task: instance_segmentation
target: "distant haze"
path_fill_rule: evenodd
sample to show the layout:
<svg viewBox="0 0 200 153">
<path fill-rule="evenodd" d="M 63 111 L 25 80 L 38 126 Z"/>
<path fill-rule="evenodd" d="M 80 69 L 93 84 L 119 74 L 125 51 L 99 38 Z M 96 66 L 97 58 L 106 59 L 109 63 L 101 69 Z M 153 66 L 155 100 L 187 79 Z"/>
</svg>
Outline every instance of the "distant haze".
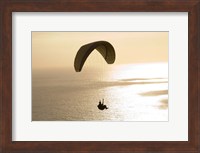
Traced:
<svg viewBox="0 0 200 153">
<path fill-rule="evenodd" d="M 124 64 L 136 63 L 159 62 L 168 62 L 168 32 L 32 32 L 32 68 L 35 69 L 52 68 L 56 68 L 73 67 L 75 57 L 77 52 L 82 45 L 92 42 L 96 41 L 103 40 L 110 42 L 114 46 L 116 53 L 116 58 L 115 65 Z M 92 53 L 88 60 L 92 63 L 97 59 L 91 57 L 97 56 L 103 60 L 103 59 L 97 51 Z"/>
</svg>

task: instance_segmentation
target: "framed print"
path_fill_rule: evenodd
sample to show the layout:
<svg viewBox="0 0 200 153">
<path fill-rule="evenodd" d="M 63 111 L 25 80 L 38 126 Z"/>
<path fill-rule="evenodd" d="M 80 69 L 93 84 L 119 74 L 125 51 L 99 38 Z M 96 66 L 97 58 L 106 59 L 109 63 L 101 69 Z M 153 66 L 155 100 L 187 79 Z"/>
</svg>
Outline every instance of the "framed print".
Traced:
<svg viewBox="0 0 200 153">
<path fill-rule="evenodd" d="M 13 29 L 17 29 L 12 34 L 13 40 L 13 56 L 12 61 L 13 65 L 12 90 L 13 97 L 12 124 L 12 141 L 19 141 L 99 141 L 168 141 L 183 141 L 188 140 L 188 121 L 187 100 L 188 81 L 187 74 L 188 42 L 188 17 L 187 13 L 177 13 L 179 14 L 167 13 L 97 13 L 74 13 L 31 13 L 15 12 L 13 15 Z M 173 61 L 179 54 L 183 55 L 178 60 L 176 66 L 172 65 Z M 168 110 L 168 96 L 178 101 L 170 104 Z M 109 48 L 108 55 L 109 61 L 105 57 L 105 46 Z M 98 48 L 90 50 L 91 46 L 95 46 L 101 44 L 101 49 Z M 104 20 L 108 20 L 106 25 L 101 24 Z M 18 85 L 22 79 L 24 84 Z M 168 78 L 172 83 L 168 85 Z M 178 117 L 175 110 L 179 110 Z M 81 22 L 84 18 L 85 25 Z M 151 133 L 147 132 L 152 127 Z M 168 131 L 164 134 L 161 130 Z M 125 94 L 128 100 L 124 99 Z M 179 68 L 184 66 L 184 70 Z M 82 26 L 73 26 L 82 24 Z M 184 96 L 175 96 L 180 94 Z M 102 109 L 103 103 L 105 108 Z M 123 22 L 123 26 L 119 23 Z M 181 39 L 178 35 L 182 35 Z M 133 131 L 130 133 L 125 131 Z M 151 19 L 152 23 L 148 22 Z M 181 105 L 181 108 L 176 106 Z M 82 130 L 77 130 L 81 127 Z M 179 74 L 175 75 L 177 71 Z M 179 124 L 172 124 L 175 122 Z M 145 43 L 146 47 L 142 44 Z"/>
<path fill-rule="evenodd" d="M 199 70 L 199 35 L 200 5 L 199 0 L 191 1 L 187 0 L 183 1 L 176 0 L 168 1 L 128 1 L 76 1 L 67 0 L 61 1 L 32 1 L 14 0 L 12 1 L 1 1 L 0 48 L 0 123 L 1 136 L 0 143 L 1 152 L 93 152 L 191 152 L 195 153 L 199 152 L 199 107 L 198 96 L 199 80 L 198 76 Z"/>
</svg>

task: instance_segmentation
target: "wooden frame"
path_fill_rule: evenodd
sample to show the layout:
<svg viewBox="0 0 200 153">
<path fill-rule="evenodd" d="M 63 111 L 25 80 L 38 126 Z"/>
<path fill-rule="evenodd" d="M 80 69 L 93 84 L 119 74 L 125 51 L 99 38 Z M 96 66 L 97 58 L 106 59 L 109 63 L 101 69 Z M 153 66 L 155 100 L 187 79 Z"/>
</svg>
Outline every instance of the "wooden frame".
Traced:
<svg viewBox="0 0 200 153">
<path fill-rule="evenodd" d="M 200 121 L 199 119 L 200 115 L 199 92 L 200 81 L 199 77 L 200 69 L 199 67 L 200 63 L 199 55 L 200 57 L 200 0 L 121 0 L 84 0 L 80 1 L 66 0 L 22 0 L 1 0 L 0 3 L 0 75 L 0 152 L 5 153 L 30 153 L 47 152 L 49 153 L 54 152 L 58 153 L 73 152 L 130 152 L 170 152 L 174 153 L 178 152 L 187 153 L 196 153 L 200 152 Z M 73 142 L 52 142 L 54 141 L 46 142 L 12 142 L 12 67 L 12 12 L 189 12 L 189 53 L 188 66 L 189 78 L 188 82 L 189 110 L 189 132 L 188 130 L 189 137 L 189 141 L 147 142 L 133 142 L 129 141 L 119 142 L 78 142 L 79 141 Z"/>
</svg>

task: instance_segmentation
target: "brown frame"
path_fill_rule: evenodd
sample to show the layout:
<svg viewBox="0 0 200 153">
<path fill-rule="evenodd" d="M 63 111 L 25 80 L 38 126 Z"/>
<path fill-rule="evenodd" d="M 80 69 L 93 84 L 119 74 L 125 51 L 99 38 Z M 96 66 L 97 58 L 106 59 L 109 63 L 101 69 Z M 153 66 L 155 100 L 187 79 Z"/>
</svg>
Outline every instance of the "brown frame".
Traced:
<svg viewBox="0 0 200 153">
<path fill-rule="evenodd" d="M 199 57 L 200 51 L 200 0 L 114 0 L 55 0 L 1 0 L 0 3 L 0 153 L 52 153 L 83 152 L 121 152 L 125 153 L 136 152 L 149 152 L 154 153 L 152 152 L 189 153 L 196 153 L 200 152 L 200 119 L 199 121 L 200 113 L 199 93 L 200 81 L 199 77 L 200 67 L 199 69 L 200 61 Z M 12 12 L 189 12 L 189 43 L 188 70 L 189 74 L 188 79 L 189 84 L 188 85 L 189 119 L 189 132 L 188 130 L 189 137 L 189 141 L 172 141 L 156 142 L 150 141 L 134 142 L 128 141 L 114 142 L 116 141 L 108 142 L 100 142 L 96 141 L 90 142 L 81 142 L 63 141 L 57 142 L 51 141 L 47 142 L 26 142 L 12 141 L 12 62 Z"/>
</svg>

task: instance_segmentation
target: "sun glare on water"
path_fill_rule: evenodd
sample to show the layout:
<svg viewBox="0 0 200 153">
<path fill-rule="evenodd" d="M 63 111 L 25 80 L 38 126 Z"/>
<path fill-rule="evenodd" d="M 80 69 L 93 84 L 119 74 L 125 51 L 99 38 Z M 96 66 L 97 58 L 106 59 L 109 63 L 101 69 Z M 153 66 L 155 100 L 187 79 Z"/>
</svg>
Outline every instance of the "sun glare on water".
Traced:
<svg viewBox="0 0 200 153">
<path fill-rule="evenodd" d="M 115 114 L 119 114 L 115 120 L 132 121 L 152 121 L 150 120 L 159 121 L 168 121 L 168 63 L 146 63 L 144 64 L 129 64 L 117 66 L 109 70 L 106 75 L 104 82 L 104 96 L 110 106 L 110 107 L 114 107 L 110 110 L 115 110 L 111 113 Z"/>
</svg>

